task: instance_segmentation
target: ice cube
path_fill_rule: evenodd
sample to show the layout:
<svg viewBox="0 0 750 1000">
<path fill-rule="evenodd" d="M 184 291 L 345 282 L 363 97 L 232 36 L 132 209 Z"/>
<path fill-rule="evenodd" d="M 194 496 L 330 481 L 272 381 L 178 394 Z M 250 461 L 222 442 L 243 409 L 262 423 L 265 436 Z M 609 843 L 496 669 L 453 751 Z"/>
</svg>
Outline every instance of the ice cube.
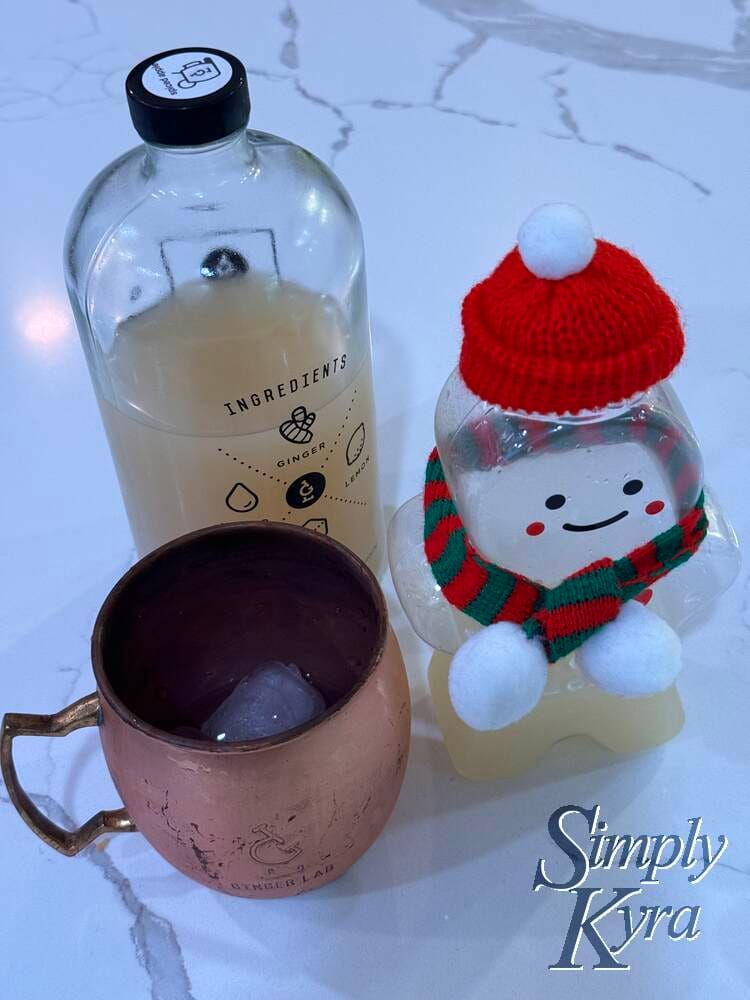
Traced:
<svg viewBox="0 0 750 1000">
<path fill-rule="evenodd" d="M 270 661 L 261 664 L 249 675 L 241 681 L 201 727 L 203 735 L 209 739 L 228 742 L 255 739 L 278 734 L 308 722 L 324 711 L 327 705 L 320 692 L 306 680 L 297 666 L 277 661 Z"/>
</svg>

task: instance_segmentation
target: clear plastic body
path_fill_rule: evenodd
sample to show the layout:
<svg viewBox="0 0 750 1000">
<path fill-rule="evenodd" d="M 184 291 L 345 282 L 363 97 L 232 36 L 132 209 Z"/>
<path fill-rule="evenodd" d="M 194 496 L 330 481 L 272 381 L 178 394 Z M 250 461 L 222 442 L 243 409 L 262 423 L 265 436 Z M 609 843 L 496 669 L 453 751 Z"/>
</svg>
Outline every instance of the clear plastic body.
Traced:
<svg viewBox="0 0 750 1000">
<path fill-rule="evenodd" d="M 486 559 L 551 587 L 600 557 L 620 557 L 674 524 L 692 507 L 704 487 L 701 455 L 690 424 L 673 390 L 666 383 L 621 406 L 570 418 L 509 413 L 476 398 L 454 371 L 444 387 L 436 408 L 435 433 L 445 475 L 470 540 Z M 416 632 L 439 652 L 431 665 L 430 680 L 436 712 L 454 763 L 461 772 L 472 777 L 507 776 L 532 764 L 556 741 L 570 735 L 588 735 L 616 751 L 633 751 L 665 741 L 680 729 L 683 715 L 676 690 L 633 701 L 604 694 L 587 681 L 576 667 L 575 655 L 550 667 L 548 685 L 539 707 L 523 720 L 497 732 L 475 732 L 454 714 L 446 692 L 450 655 L 481 626 L 445 600 L 424 554 L 422 497 L 414 497 L 396 513 L 388 533 L 391 571 L 402 604 Z M 709 491 L 705 490 L 710 533 L 694 557 L 655 585 L 649 605 L 679 632 L 692 616 L 729 586 L 738 573 L 739 555 L 735 534 Z"/>
<path fill-rule="evenodd" d="M 216 522 L 264 518 L 301 524 L 337 537 L 377 569 L 382 556 L 382 533 L 375 464 L 371 353 L 361 230 L 353 205 L 335 176 L 311 154 L 281 138 L 244 129 L 219 142 L 192 148 L 140 146 L 116 161 L 92 182 L 73 213 L 66 239 L 65 262 L 68 287 L 135 540 L 141 554 L 182 533 Z"/>
</svg>

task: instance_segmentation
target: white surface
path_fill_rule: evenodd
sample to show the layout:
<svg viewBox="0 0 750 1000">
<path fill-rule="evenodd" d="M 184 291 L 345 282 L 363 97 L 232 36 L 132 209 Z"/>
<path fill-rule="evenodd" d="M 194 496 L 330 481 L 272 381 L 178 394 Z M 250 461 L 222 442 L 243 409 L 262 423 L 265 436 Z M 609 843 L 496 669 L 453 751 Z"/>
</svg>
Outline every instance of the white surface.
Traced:
<svg viewBox="0 0 750 1000">
<path fill-rule="evenodd" d="M 50 712 L 92 689 L 87 640 L 97 607 L 134 552 L 62 282 L 60 250 L 67 213 L 90 176 L 134 142 L 121 89 L 134 62 L 166 47 L 193 44 L 230 48 L 250 67 L 254 126 L 291 137 L 334 164 L 359 207 L 365 229 L 376 358 L 383 488 L 389 511 L 420 489 L 436 397 L 457 356 L 459 305 L 468 287 L 492 268 L 530 210 L 545 200 L 579 204 L 607 238 L 634 249 L 679 300 L 690 344 L 676 381 L 702 441 L 710 478 L 742 537 L 748 530 L 749 360 L 747 267 L 750 51 L 745 3 L 630 5 L 504 0 L 396 0 L 313 3 L 179 3 L 29 0 L 3 8 L 0 116 L 4 200 L 0 359 L 3 485 L 0 497 L 2 708 Z M 120 836 L 82 859 L 64 859 L 37 842 L 6 803 L 0 804 L 2 997 L 66 1000 L 244 1000 L 251 997 L 601 997 L 746 997 L 750 991 L 750 954 L 745 943 L 750 872 L 748 613 L 743 579 L 685 640 L 685 730 L 671 745 L 632 759 L 616 759 L 587 745 L 563 745 L 541 768 L 512 784 L 470 784 L 455 775 L 434 729 L 424 681 L 428 652 L 391 605 L 413 684 L 416 735 L 403 795 L 384 836 L 342 880 L 302 899 L 250 902 L 212 894 L 172 871 L 139 836 Z M 559 954 L 571 909 L 569 896 L 530 889 L 538 858 L 557 856 L 545 828 L 551 811 L 568 802 L 601 806 L 613 832 L 686 832 L 686 818 L 701 815 L 712 834 L 726 833 L 730 846 L 708 877 L 694 888 L 667 872 L 659 891 L 667 902 L 702 904 L 702 934 L 695 942 L 636 942 L 628 953 L 633 971 L 603 977 L 588 971 L 560 976 L 546 970 Z M 90 730 L 53 743 L 20 741 L 20 768 L 27 787 L 60 803 L 77 821 L 117 801 Z"/>
</svg>

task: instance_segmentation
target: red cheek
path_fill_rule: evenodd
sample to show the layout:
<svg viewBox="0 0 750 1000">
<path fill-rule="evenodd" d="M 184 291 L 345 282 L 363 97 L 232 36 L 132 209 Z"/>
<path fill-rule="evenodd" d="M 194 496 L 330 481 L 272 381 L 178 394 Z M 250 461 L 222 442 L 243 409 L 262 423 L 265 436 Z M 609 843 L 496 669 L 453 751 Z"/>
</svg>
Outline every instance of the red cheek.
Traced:
<svg viewBox="0 0 750 1000">
<path fill-rule="evenodd" d="M 659 500 L 651 502 L 647 504 L 645 508 L 645 512 L 650 515 L 655 515 L 659 513 L 663 510 L 665 505 L 663 501 Z"/>
<path fill-rule="evenodd" d="M 545 525 L 541 522 L 536 521 L 529 524 L 526 529 L 526 533 L 531 536 L 537 536 L 541 534 L 545 529 Z"/>
</svg>

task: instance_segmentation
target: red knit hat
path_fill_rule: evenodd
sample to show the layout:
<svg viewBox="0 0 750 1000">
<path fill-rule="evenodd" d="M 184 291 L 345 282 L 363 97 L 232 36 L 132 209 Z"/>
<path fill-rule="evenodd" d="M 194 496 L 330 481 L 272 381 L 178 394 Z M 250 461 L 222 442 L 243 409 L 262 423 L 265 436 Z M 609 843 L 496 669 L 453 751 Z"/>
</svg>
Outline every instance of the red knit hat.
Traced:
<svg viewBox="0 0 750 1000">
<path fill-rule="evenodd" d="M 546 205 L 534 212 L 519 230 L 519 243 L 488 278 L 474 286 L 463 301 L 462 318 L 464 332 L 459 371 L 468 388 L 482 399 L 507 409 L 543 413 L 562 413 L 601 408 L 642 392 L 669 376 L 682 357 L 685 340 L 675 305 L 638 259 L 625 250 L 603 240 L 595 240 L 585 215 L 569 205 Z"/>
</svg>

